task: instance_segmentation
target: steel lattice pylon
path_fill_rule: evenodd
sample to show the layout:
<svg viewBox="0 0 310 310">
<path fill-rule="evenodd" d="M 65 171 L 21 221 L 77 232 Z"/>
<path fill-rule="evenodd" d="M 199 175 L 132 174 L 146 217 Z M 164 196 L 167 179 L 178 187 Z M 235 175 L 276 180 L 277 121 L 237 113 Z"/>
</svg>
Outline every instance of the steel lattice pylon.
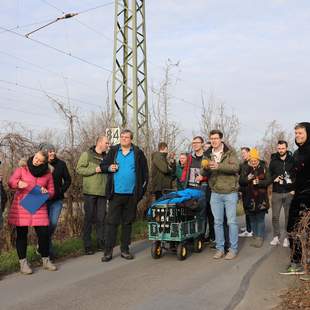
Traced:
<svg viewBox="0 0 310 310">
<path fill-rule="evenodd" d="M 145 0 L 124 0 L 120 1 L 116 0 L 115 5 L 114 47 L 113 71 L 112 90 L 112 121 L 115 126 L 120 117 L 122 128 L 133 128 L 135 143 L 148 141 L 148 103 L 147 80 L 146 34 L 145 25 Z"/>
</svg>

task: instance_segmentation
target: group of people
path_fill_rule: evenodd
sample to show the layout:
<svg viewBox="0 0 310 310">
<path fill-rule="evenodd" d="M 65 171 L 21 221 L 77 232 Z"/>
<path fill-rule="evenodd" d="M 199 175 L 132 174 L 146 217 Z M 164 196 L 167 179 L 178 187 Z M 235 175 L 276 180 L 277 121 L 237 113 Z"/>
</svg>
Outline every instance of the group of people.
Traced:
<svg viewBox="0 0 310 310">
<path fill-rule="evenodd" d="M 213 258 L 231 260 L 238 255 L 238 237 L 252 237 L 251 246 L 259 248 L 263 245 L 265 230 L 265 215 L 270 207 L 268 188 L 272 183 L 272 220 L 274 237 L 270 243 L 274 245 L 280 244 L 279 216 L 282 206 L 285 212 L 285 221 L 287 229 L 284 235 L 283 246 L 292 248 L 292 260 L 289 268 L 291 272 L 301 271 L 301 243 L 293 239 L 291 234 L 302 215 L 302 211 L 310 209 L 310 122 L 295 125 L 295 140 L 298 147 L 293 156 L 288 150 L 287 141 L 278 141 L 277 153 L 272 155 L 269 167 L 261 158 L 257 148 L 241 147 L 242 163 L 234 149 L 224 143 L 221 130 L 211 130 L 206 144 L 202 136 L 195 136 L 192 140 L 192 152 L 181 153 L 176 161 L 175 153 L 169 153 L 167 143 L 160 142 L 157 151 L 152 154 L 151 163 L 151 183 L 150 190 L 155 199 L 159 199 L 167 189 L 171 189 L 175 185 L 178 190 L 193 188 L 201 190 L 203 197 L 197 202 L 201 208 L 199 215 L 206 219 L 206 240 L 217 248 Z M 132 226 L 137 214 L 137 205 L 147 191 L 149 178 L 147 159 L 142 150 L 133 143 L 133 133 L 126 129 L 121 132 L 119 145 L 110 146 L 107 137 L 103 135 L 98 137 L 95 145 L 81 154 L 75 171 L 82 177 L 84 208 L 83 242 L 86 255 L 94 254 L 96 250 L 103 251 L 102 262 L 109 262 L 113 257 L 113 250 L 115 246 L 118 226 L 121 225 L 120 248 L 122 258 L 132 260 L 134 256 L 130 249 Z M 34 156 L 20 162 L 20 166 L 15 170 L 9 179 L 8 186 L 16 192 L 8 214 L 8 223 L 17 227 L 16 248 L 20 263 L 20 269 L 23 274 L 31 274 L 32 270 L 26 259 L 28 227 L 33 226 L 38 238 L 38 251 L 41 255 L 44 269 L 53 271 L 57 269 L 53 261 L 55 255 L 52 243 L 52 238 L 62 209 L 64 196 L 71 183 L 71 178 L 65 162 L 58 158 L 54 146 L 44 142 Z M 48 194 L 49 200 L 33 213 L 25 209 L 21 202 L 35 186 L 39 186 L 42 193 Z M 240 192 L 246 217 L 246 230 L 239 235 L 237 208 Z M 96 228 L 96 248 L 92 243 L 92 227 L 94 223 Z M 1 205 L 3 210 L 4 193 L 1 193 Z"/>
<path fill-rule="evenodd" d="M 275 246 L 280 244 L 280 212 L 283 207 L 285 215 L 285 230 L 283 236 L 283 247 L 291 247 L 291 262 L 286 273 L 303 273 L 303 268 L 301 262 L 302 253 L 300 241 L 294 237 L 292 233 L 296 227 L 304 211 L 310 209 L 310 123 L 303 122 L 295 125 L 295 141 L 298 148 L 293 154 L 289 151 L 287 141 L 281 140 L 277 141 L 277 152 L 271 155 L 269 166 L 261 157 L 257 148 L 241 147 L 241 163 L 236 152 L 223 142 L 223 133 L 218 130 L 213 130 L 209 133 L 208 142 L 205 143 L 203 137 L 199 136 L 194 137 L 192 141 L 192 153 L 180 153 L 177 163 L 174 159 L 174 154 L 169 154 L 167 144 L 161 142 L 158 147 L 158 152 L 154 153 L 152 159 L 152 191 L 157 200 L 168 189 L 172 187 L 175 180 L 177 189 L 192 188 L 201 189 L 204 198 L 200 202 L 204 209 L 203 215 L 207 222 L 206 241 L 214 243 L 217 251 L 214 255 L 214 259 L 234 259 L 238 253 L 238 237 L 251 237 L 250 246 L 258 248 L 262 247 L 265 236 L 265 216 L 271 205 L 272 215 L 273 237 L 269 244 Z M 246 226 L 240 234 L 237 219 L 237 207 L 240 194 L 244 210 Z"/>
</svg>

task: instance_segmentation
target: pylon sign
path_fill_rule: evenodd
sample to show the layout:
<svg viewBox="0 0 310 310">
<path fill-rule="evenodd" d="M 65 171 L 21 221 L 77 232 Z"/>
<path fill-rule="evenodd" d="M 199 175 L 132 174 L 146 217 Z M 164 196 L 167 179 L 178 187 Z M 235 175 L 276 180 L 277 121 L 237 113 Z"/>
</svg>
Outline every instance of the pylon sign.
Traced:
<svg viewBox="0 0 310 310">
<path fill-rule="evenodd" d="M 120 128 L 118 127 L 114 127 L 116 128 L 107 128 L 106 131 L 106 135 L 108 139 L 111 144 L 111 145 L 115 145 L 120 143 Z"/>
</svg>

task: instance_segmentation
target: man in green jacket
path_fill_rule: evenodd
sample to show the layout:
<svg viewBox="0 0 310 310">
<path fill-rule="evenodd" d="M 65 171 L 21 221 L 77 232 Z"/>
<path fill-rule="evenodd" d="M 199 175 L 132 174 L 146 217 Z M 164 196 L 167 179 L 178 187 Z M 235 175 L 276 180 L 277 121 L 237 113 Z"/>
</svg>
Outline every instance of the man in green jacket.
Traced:
<svg viewBox="0 0 310 310">
<path fill-rule="evenodd" d="M 76 170 L 78 174 L 82 176 L 83 180 L 84 208 L 84 216 L 83 237 L 85 253 L 87 255 L 95 254 L 92 248 L 91 236 L 93 219 L 95 219 L 96 228 L 97 248 L 99 250 L 103 250 L 104 246 L 104 222 L 106 214 L 106 203 L 107 201 L 105 195 L 106 190 L 107 176 L 101 170 L 99 166 L 102 160 L 105 156 L 109 146 L 108 138 L 104 135 L 97 137 L 96 144 L 87 151 L 82 153 L 79 159 Z"/>
<path fill-rule="evenodd" d="M 176 164 L 173 153 L 168 153 L 168 145 L 164 142 L 160 142 L 158 145 L 158 151 L 152 154 L 152 163 L 151 167 L 152 179 L 152 192 L 155 196 L 156 201 L 162 196 L 165 189 L 172 189 L 172 180 L 175 172 Z"/>
<path fill-rule="evenodd" d="M 209 183 L 211 190 L 211 207 L 214 218 L 214 223 L 216 243 L 216 247 L 217 251 L 214 256 L 214 259 L 219 259 L 223 257 L 226 259 L 232 259 L 237 255 L 238 249 L 238 225 L 236 213 L 238 198 L 238 180 L 239 162 L 235 151 L 224 144 L 222 140 L 223 136 L 222 132 L 218 130 L 212 130 L 209 135 L 211 146 L 205 153 L 206 160 L 203 166 L 203 173 L 209 176 Z M 225 243 L 223 225 L 225 212 L 227 219 L 227 223 L 229 227 L 229 233 L 230 247 L 228 252 L 225 256 L 224 247 L 224 241 Z"/>
</svg>

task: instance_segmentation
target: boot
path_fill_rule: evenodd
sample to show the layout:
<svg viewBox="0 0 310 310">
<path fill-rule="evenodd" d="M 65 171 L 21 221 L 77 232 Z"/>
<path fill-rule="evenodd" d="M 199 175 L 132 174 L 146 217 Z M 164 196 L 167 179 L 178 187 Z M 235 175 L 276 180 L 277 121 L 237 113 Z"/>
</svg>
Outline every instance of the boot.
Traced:
<svg viewBox="0 0 310 310">
<path fill-rule="evenodd" d="M 51 271 L 56 271 L 57 269 L 57 268 L 51 261 L 49 257 L 42 257 L 43 266 L 43 270 L 44 269 Z"/>
<path fill-rule="evenodd" d="M 29 266 L 26 258 L 19 260 L 20 266 L 20 272 L 25 275 L 28 275 L 33 273 L 32 269 Z"/>
</svg>

